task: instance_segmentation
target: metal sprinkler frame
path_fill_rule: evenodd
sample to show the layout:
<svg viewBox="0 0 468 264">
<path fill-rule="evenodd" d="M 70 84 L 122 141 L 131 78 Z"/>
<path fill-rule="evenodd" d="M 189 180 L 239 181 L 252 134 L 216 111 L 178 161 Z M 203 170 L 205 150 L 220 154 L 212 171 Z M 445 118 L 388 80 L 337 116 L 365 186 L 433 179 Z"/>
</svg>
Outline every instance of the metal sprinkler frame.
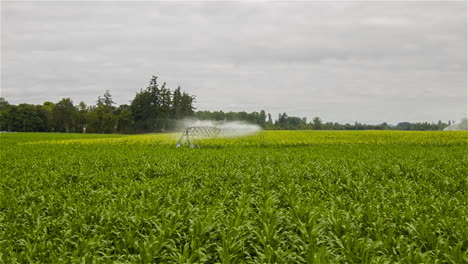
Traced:
<svg viewBox="0 0 468 264">
<path fill-rule="evenodd" d="M 210 126 L 196 126 L 194 127 L 189 127 L 185 129 L 176 145 L 176 147 L 184 146 L 193 148 L 200 147 L 196 144 L 197 138 L 215 138 L 219 136 L 222 132 L 221 128 Z"/>
</svg>

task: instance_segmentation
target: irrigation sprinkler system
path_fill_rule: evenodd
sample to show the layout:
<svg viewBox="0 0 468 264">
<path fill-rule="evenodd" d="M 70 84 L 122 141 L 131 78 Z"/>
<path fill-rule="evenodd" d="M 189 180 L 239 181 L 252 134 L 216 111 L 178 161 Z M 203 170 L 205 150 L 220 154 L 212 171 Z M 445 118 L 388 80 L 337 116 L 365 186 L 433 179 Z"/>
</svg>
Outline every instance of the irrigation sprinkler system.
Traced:
<svg viewBox="0 0 468 264">
<path fill-rule="evenodd" d="M 180 138 L 175 147 L 181 147 L 200 148 L 203 139 L 214 138 L 220 138 L 218 137 L 227 138 L 236 137 L 248 135 L 256 132 L 260 130 L 259 126 L 237 121 L 229 121 L 212 121 L 196 122 L 199 124 L 195 125 L 189 126 L 184 129 Z"/>
<path fill-rule="evenodd" d="M 219 128 L 211 126 L 196 126 L 192 127 L 189 127 L 185 129 L 176 146 L 176 147 L 180 147 L 182 146 L 194 148 L 199 146 L 197 143 L 198 140 L 204 138 L 215 138 L 219 136 L 223 133 L 223 130 Z"/>
</svg>

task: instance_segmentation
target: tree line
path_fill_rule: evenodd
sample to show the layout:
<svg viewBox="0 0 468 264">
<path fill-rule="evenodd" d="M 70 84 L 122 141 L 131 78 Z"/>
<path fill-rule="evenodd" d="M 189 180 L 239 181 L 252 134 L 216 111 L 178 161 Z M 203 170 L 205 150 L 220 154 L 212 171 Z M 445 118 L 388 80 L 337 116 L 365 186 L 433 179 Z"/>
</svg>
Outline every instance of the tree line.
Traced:
<svg viewBox="0 0 468 264">
<path fill-rule="evenodd" d="M 229 121 L 244 121 L 261 126 L 263 129 L 270 130 L 385 130 L 430 131 L 442 130 L 452 124 L 452 120 L 445 123 L 439 120 L 438 123 L 421 122 L 415 123 L 405 122 L 401 122 L 394 126 L 390 125 L 385 122 L 380 124 L 363 124 L 358 122 L 342 124 L 335 122 L 325 122 L 319 117 L 315 117 L 310 121 L 303 117 L 288 116 L 285 112 L 278 115 L 277 119 L 273 120 L 271 114 L 262 110 L 259 112 L 253 112 L 249 113 L 245 112 L 202 111 L 198 111 L 194 113 L 194 118 L 201 120 L 211 120 L 220 121 L 224 120 Z"/>
<path fill-rule="evenodd" d="M 63 98 L 57 103 L 45 102 L 41 105 L 23 104 L 15 105 L 9 104 L 5 98 L 0 98 L 0 131 L 34 132 L 99 133 L 136 133 L 157 132 L 169 130 L 175 127 L 175 120 L 193 116 L 195 96 L 182 91 L 180 87 L 173 90 L 169 89 L 165 82 L 160 86 L 157 81 L 157 77 L 153 75 L 148 86 L 138 92 L 130 103 L 117 106 L 113 100 L 109 90 L 97 98 L 96 104 L 88 106 L 82 101 L 75 106 L 71 98 Z"/>
<path fill-rule="evenodd" d="M 174 130 L 177 125 L 177 119 L 192 118 L 200 120 L 229 121 L 243 121 L 257 125 L 267 130 L 443 130 L 453 122 L 445 123 L 441 121 L 437 123 L 416 123 L 402 122 L 394 126 L 384 123 L 374 125 L 355 122 L 354 124 L 342 124 L 334 122 L 324 122 L 321 118 L 316 117 L 309 121 L 304 117 L 296 117 L 281 113 L 274 121 L 271 115 L 263 110 L 252 112 L 194 111 L 195 96 L 182 91 L 180 86 L 173 90 L 169 89 L 165 82 L 160 86 L 157 81 L 157 77 L 153 76 L 145 89 L 141 89 L 128 104 L 116 105 L 109 90 L 97 98 L 95 105 L 88 106 L 83 101 L 75 105 L 70 98 L 63 98 L 57 103 L 45 102 L 41 105 L 23 104 L 15 105 L 9 104 L 4 98 L 0 97 L 0 131 L 34 132 L 99 133 L 121 133 L 125 134 L 136 133 L 161 132 Z"/>
</svg>

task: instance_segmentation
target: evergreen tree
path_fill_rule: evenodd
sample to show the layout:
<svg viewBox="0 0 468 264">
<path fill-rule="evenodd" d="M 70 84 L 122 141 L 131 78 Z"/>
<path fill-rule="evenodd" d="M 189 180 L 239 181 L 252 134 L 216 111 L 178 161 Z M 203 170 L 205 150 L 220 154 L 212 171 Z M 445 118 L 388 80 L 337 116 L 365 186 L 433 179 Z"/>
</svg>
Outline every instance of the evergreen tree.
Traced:
<svg viewBox="0 0 468 264">
<path fill-rule="evenodd" d="M 185 92 L 183 92 L 181 98 L 181 111 L 182 117 L 188 117 L 193 116 L 194 112 L 194 108 L 195 109 L 193 105 L 195 100 L 195 96 L 191 96 Z"/>
<path fill-rule="evenodd" d="M 172 95 L 170 90 L 166 88 L 166 83 L 163 83 L 163 84 L 160 90 L 160 103 L 159 114 L 160 122 L 158 123 L 162 124 L 158 127 L 163 131 L 167 130 L 168 123 L 167 125 L 169 118 L 170 120 L 172 109 Z"/>
<path fill-rule="evenodd" d="M 178 88 L 174 90 L 173 94 L 172 105 L 172 113 L 171 117 L 174 119 L 179 119 L 183 118 L 182 111 L 182 96 L 180 86 Z"/>
<path fill-rule="evenodd" d="M 264 126 L 264 125 L 266 121 L 266 114 L 264 110 L 261 110 L 259 115 L 257 124 L 261 125 L 259 126 Z"/>
</svg>

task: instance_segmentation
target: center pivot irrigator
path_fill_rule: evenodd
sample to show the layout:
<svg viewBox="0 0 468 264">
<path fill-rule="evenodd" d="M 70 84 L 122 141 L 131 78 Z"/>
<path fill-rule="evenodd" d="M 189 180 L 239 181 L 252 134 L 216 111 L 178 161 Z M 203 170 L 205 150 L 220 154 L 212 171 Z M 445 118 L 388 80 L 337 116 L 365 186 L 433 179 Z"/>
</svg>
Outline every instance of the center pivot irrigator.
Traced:
<svg viewBox="0 0 468 264">
<path fill-rule="evenodd" d="M 199 147 L 196 143 L 197 140 L 203 138 L 215 138 L 219 136 L 222 132 L 222 129 L 216 127 L 208 126 L 197 126 L 193 127 L 190 127 L 186 128 L 179 140 L 176 146 L 178 147 L 183 146 L 192 147 Z"/>
<path fill-rule="evenodd" d="M 209 121 L 205 120 L 201 121 L 195 120 L 197 121 L 187 121 L 183 124 L 185 128 L 183 129 L 182 134 L 179 140 L 176 145 L 177 148 L 182 146 L 194 148 L 200 148 L 200 140 L 211 138 L 228 138 L 244 136 L 253 134 L 261 130 L 259 126 L 238 121 Z"/>
</svg>

